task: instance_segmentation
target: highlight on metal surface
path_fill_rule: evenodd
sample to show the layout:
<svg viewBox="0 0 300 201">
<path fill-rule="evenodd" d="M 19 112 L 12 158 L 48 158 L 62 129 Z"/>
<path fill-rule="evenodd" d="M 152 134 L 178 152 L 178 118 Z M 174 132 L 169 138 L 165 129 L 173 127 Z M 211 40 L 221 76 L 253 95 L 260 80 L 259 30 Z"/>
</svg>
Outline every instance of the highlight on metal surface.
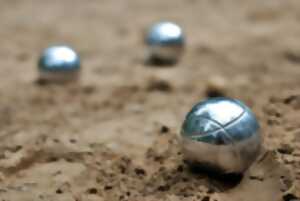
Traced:
<svg viewBox="0 0 300 201">
<path fill-rule="evenodd" d="M 181 133 L 183 146 L 183 151 L 186 159 L 191 162 L 197 164 L 206 168 L 210 168 L 224 174 L 231 173 L 243 173 L 254 162 L 260 152 L 261 144 L 261 139 L 259 131 L 259 125 L 257 119 L 248 107 L 238 100 L 219 97 L 221 98 L 212 98 L 200 103 L 196 104 L 187 115 L 182 127 Z"/>
<path fill-rule="evenodd" d="M 68 81 L 77 80 L 79 75 L 80 67 L 80 59 L 78 55 L 74 50 L 67 46 L 53 46 L 44 50 L 39 60 L 38 65 L 41 80 L 50 81 Z"/>
<path fill-rule="evenodd" d="M 180 26 L 174 23 L 165 21 L 167 22 L 160 22 L 155 24 L 151 27 L 146 37 L 146 43 L 148 46 L 148 60 L 155 62 L 155 61 L 163 63 L 174 63 L 178 61 L 183 52 L 184 47 L 185 43 L 185 37 L 183 32 Z"/>
</svg>

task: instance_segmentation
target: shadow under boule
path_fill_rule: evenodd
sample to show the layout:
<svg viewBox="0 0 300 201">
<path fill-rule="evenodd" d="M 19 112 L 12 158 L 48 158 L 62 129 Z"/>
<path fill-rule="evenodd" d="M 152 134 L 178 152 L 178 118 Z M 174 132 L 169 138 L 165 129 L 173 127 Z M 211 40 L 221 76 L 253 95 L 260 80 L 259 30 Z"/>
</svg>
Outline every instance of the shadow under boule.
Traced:
<svg viewBox="0 0 300 201">
<path fill-rule="evenodd" d="M 217 186 L 222 186 L 221 191 L 225 191 L 235 187 L 240 184 L 243 178 L 243 174 L 241 173 L 225 173 L 225 171 L 221 169 L 219 169 L 210 165 L 201 163 L 189 162 L 185 161 L 188 167 L 189 171 L 193 174 L 205 175 L 211 179 L 213 183 L 219 185 Z"/>
</svg>

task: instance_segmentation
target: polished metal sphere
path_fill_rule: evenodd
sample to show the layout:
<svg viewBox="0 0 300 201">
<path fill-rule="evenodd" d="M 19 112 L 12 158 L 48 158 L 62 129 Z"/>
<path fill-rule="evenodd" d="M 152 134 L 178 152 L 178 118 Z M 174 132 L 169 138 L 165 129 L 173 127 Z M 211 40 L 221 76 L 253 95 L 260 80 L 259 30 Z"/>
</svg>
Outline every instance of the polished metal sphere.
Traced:
<svg viewBox="0 0 300 201">
<path fill-rule="evenodd" d="M 146 37 L 146 42 L 148 46 L 148 59 L 151 60 L 157 60 L 162 62 L 166 62 L 173 63 L 177 62 L 183 51 L 185 42 L 185 38 L 182 30 L 177 24 L 170 22 L 161 22 L 152 26 L 149 31 Z"/>
<path fill-rule="evenodd" d="M 261 137 L 259 131 L 259 125 L 256 118 L 249 108 L 239 101 L 234 99 L 222 98 L 212 98 L 203 102 L 197 103 L 187 115 L 182 127 L 181 133 L 183 145 L 183 152 L 186 160 L 192 163 L 222 174 L 239 173 L 244 173 L 255 160 L 260 152 L 261 144 Z"/>
<path fill-rule="evenodd" d="M 79 76 L 80 66 L 80 59 L 76 52 L 72 49 L 70 47 L 64 46 L 54 46 L 46 49 L 45 49 L 40 58 L 39 61 L 38 65 L 40 74 L 40 78 L 41 80 L 52 81 L 68 81 L 77 80 L 78 76 Z"/>
</svg>

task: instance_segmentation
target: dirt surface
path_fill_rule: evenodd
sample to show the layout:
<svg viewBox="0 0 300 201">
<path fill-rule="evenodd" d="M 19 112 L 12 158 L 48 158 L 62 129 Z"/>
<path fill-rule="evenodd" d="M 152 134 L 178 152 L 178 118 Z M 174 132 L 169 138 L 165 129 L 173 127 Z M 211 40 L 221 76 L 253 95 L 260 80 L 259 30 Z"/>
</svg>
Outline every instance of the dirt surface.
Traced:
<svg viewBox="0 0 300 201">
<path fill-rule="evenodd" d="M 0 107 L 0 201 L 99 201 L 104 200 L 157 201 L 162 200 L 177 201 L 181 200 L 218 201 L 256 201 L 295 200 L 300 196 L 300 31 L 300 0 L 254 0 L 250 1 L 230 0 L 143 0 L 88 0 L 0 0 L 0 62 L 1 66 Z M 258 160 L 248 171 L 240 182 L 235 182 L 233 178 L 215 178 L 192 170 L 183 162 L 178 134 L 185 115 L 195 103 L 208 97 L 222 95 L 240 99 L 252 108 L 260 120 L 265 150 Z M 144 64 L 145 48 L 143 42 L 143 35 L 147 27 L 158 20 L 172 20 L 182 25 L 187 36 L 187 46 L 183 59 L 175 66 L 157 67 Z M 36 81 L 38 77 L 36 63 L 41 50 L 50 44 L 71 44 L 80 53 L 83 64 L 81 82 L 70 85 L 38 85 Z"/>
</svg>

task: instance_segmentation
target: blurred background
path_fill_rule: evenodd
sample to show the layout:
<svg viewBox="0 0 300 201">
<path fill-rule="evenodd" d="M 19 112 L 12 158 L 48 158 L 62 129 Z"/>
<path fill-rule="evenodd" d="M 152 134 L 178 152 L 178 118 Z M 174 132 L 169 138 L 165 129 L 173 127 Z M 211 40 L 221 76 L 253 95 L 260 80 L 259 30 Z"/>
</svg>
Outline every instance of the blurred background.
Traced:
<svg viewBox="0 0 300 201">
<path fill-rule="evenodd" d="M 8 178 L 5 185 L 21 186 L 35 178 L 53 178 L 45 172 L 59 167 L 71 170 L 64 178 L 73 182 L 73 177 L 83 171 L 82 163 L 75 153 L 90 152 L 94 150 L 93 146 L 100 145 L 111 149 L 114 153 L 136 158 L 137 163 L 142 164 L 147 150 L 157 138 L 157 134 L 164 128 L 178 135 L 185 115 L 196 102 L 212 96 L 227 96 L 240 99 L 252 108 L 261 122 L 264 144 L 267 149 L 285 152 L 279 156 L 287 168 L 291 170 L 298 182 L 300 178 L 300 139 L 299 135 L 300 83 L 300 1 L 296 0 L 225 0 L 91 0 L 0 0 L 0 149 L 1 153 L 0 168 L 4 178 Z M 162 20 L 174 21 L 183 28 L 187 42 L 184 54 L 179 63 L 173 66 L 157 67 L 145 64 L 145 52 L 144 35 L 152 24 Z M 36 82 L 38 76 L 37 61 L 43 49 L 55 44 L 68 44 L 80 54 L 82 62 L 82 75 L 79 83 L 66 86 L 52 85 L 40 86 Z M 36 153 L 44 153 L 48 156 L 60 158 L 62 153 L 72 153 L 79 164 L 74 166 L 58 163 L 56 168 L 42 160 L 37 162 L 32 159 L 39 158 Z M 28 187 L 36 190 L 25 191 L 21 194 L 30 200 L 36 192 L 46 192 L 56 185 L 41 181 L 45 187 Z M 20 200 L 17 194 L 12 190 L 4 194 L 10 200 Z M 41 172 L 37 171 L 39 162 L 43 164 Z"/>
</svg>

